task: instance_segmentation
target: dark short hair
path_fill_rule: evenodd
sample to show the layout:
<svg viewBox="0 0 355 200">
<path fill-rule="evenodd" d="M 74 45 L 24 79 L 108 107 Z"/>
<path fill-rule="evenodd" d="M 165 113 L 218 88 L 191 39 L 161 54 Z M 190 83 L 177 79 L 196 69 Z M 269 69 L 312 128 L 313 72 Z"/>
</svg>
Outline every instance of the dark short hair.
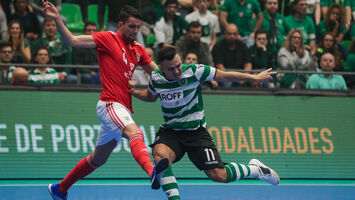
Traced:
<svg viewBox="0 0 355 200">
<path fill-rule="evenodd" d="M 176 47 L 164 47 L 162 48 L 161 48 L 158 54 L 158 62 L 160 63 L 165 60 L 169 60 L 169 61 L 173 59 L 177 53 L 176 49 L 174 48 Z"/>
<path fill-rule="evenodd" d="M 192 30 L 191 29 L 191 28 L 195 28 L 202 27 L 200 23 L 198 22 L 200 21 L 192 21 L 188 26 L 188 31 Z"/>
<path fill-rule="evenodd" d="M 42 25 L 43 26 L 48 22 L 56 21 L 54 19 L 49 17 L 45 17 L 45 18 Z"/>
<path fill-rule="evenodd" d="M 262 29 L 258 29 L 255 33 L 254 38 L 255 40 L 259 34 L 264 34 L 268 35 L 266 31 L 267 30 Z"/>
<path fill-rule="evenodd" d="M 296 12 L 294 8 L 294 6 L 295 6 L 301 1 L 307 1 L 305 0 L 294 0 L 290 3 L 291 13 L 293 16 Z"/>
<path fill-rule="evenodd" d="M 38 54 L 40 50 L 45 50 L 49 53 L 48 54 L 49 59 L 48 64 L 53 64 L 53 63 L 49 49 L 45 46 L 40 46 L 42 47 L 37 48 L 32 58 L 32 63 L 37 63 L 35 60 L 35 59 Z"/>
<path fill-rule="evenodd" d="M 13 49 L 13 47 L 11 43 L 6 41 L 2 41 L 4 42 L 0 42 L 0 50 L 1 50 L 6 47 L 11 47 L 12 51 Z"/>
<path fill-rule="evenodd" d="M 118 21 L 126 22 L 129 18 L 129 17 L 133 17 L 139 19 L 141 19 L 141 15 L 139 11 L 135 8 L 131 6 L 127 5 L 125 5 L 120 11 L 118 18 Z"/>
<path fill-rule="evenodd" d="M 88 25 L 89 26 L 93 26 L 97 27 L 97 24 L 95 22 L 89 21 L 85 23 L 84 26 L 84 32 Z"/>
<path fill-rule="evenodd" d="M 164 7 L 165 9 L 168 5 L 173 4 L 179 5 L 177 0 L 167 0 L 164 5 Z"/>
</svg>

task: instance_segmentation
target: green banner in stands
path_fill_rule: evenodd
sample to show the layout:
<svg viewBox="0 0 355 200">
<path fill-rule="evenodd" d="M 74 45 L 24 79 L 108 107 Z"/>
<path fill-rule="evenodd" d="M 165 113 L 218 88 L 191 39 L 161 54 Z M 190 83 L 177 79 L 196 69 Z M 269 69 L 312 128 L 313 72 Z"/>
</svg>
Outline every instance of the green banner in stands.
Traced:
<svg viewBox="0 0 355 200">
<path fill-rule="evenodd" d="M 248 163 L 250 159 L 257 158 L 278 171 L 281 178 L 355 178 L 355 111 L 355 98 L 347 97 L 274 96 L 244 95 L 204 95 L 205 114 L 208 124 L 207 128 L 212 135 L 224 162 L 233 162 Z M 93 151 L 100 124 L 96 117 L 95 109 L 99 94 L 91 92 L 58 92 L 24 91 L 0 91 L 0 179 L 25 178 L 60 178 L 66 175 L 76 164 L 80 159 L 88 155 Z M 127 140 L 123 139 L 121 144 L 117 147 L 107 163 L 87 177 L 92 178 L 149 178 L 131 156 Z M 134 106 L 135 110 L 134 119 L 144 132 L 146 145 L 152 142 L 162 120 L 159 103 L 147 103 L 134 100 Z M 204 173 L 200 172 L 186 157 L 172 167 L 178 178 L 205 178 Z"/>
</svg>

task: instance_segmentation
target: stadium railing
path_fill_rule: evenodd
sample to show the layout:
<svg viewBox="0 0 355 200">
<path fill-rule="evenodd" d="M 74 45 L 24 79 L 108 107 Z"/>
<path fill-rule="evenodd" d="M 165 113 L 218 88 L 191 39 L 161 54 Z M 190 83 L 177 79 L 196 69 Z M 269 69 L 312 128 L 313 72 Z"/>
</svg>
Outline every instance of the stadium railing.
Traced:
<svg viewBox="0 0 355 200">
<path fill-rule="evenodd" d="M 43 65 L 43 67 L 49 67 L 57 69 L 64 68 L 71 68 L 76 69 L 77 80 L 77 84 L 63 84 L 50 85 L 46 84 L 45 87 L 54 87 L 58 88 L 58 85 L 61 87 L 82 87 L 81 76 L 80 69 L 97 69 L 100 67 L 97 65 L 65 65 L 53 64 L 51 65 Z M 300 71 L 280 70 L 272 70 L 280 74 L 296 74 L 296 76 L 303 74 L 309 74 L 307 75 L 316 74 L 336 74 L 350 76 L 354 76 L 355 80 L 355 72 L 332 72 L 310 71 Z M 8 64 L 0 63 L 0 67 L 13 66 L 26 68 L 30 68 L 41 67 L 41 65 L 35 64 Z M 280 90 L 283 88 L 276 88 L 272 89 L 268 88 L 262 88 L 238 87 L 239 92 L 240 91 L 252 90 L 256 91 L 275 90 Z M 90 87 L 91 89 L 98 88 L 100 89 L 102 87 L 98 84 L 85 84 L 86 88 Z M 253 73 L 263 71 L 261 70 L 248 70 L 250 71 L 242 70 L 230 70 L 228 71 L 248 72 Z M 221 87 L 212 91 L 224 90 L 228 90 L 232 89 L 234 92 L 235 88 L 231 87 Z M 6 83 L 0 75 L 0 85 L 9 85 L 9 83 Z M 39 86 L 43 88 L 41 84 L 30 84 L 33 86 Z M 355 88 L 349 88 L 349 90 L 355 91 Z M 297 88 L 295 89 L 288 89 L 293 91 L 301 88 Z M 139 67 L 137 67 L 136 70 L 143 70 Z M 313 91 L 313 89 L 311 93 L 315 91 Z M 304 90 L 306 89 L 301 89 Z"/>
</svg>

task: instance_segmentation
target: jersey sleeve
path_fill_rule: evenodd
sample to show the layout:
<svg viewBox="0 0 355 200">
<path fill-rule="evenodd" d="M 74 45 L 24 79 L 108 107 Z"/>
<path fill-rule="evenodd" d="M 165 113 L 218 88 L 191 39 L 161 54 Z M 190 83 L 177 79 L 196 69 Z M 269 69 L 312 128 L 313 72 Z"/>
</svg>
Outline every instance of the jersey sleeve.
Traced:
<svg viewBox="0 0 355 200">
<path fill-rule="evenodd" d="M 143 47 L 142 45 L 137 42 L 137 47 L 139 48 L 140 56 L 139 61 L 138 59 L 138 64 L 141 66 L 143 66 L 148 64 L 152 62 L 152 61 L 147 53 Z"/>
<path fill-rule="evenodd" d="M 111 45 L 110 44 L 112 43 L 110 39 L 113 37 L 110 35 L 114 34 L 114 33 L 107 31 L 104 32 L 97 32 L 92 34 L 92 36 L 94 39 L 97 47 L 97 51 L 106 52 L 110 52 Z"/>
<path fill-rule="evenodd" d="M 198 81 L 201 83 L 206 81 L 210 81 L 214 79 L 216 72 L 216 68 L 206 65 L 198 64 L 197 63 L 196 68 L 195 75 Z"/>
<path fill-rule="evenodd" d="M 152 95 L 157 96 L 158 95 L 153 85 L 153 81 L 152 80 L 155 72 L 153 71 L 150 77 L 149 76 L 149 80 L 148 89 L 149 91 Z"/>
</svg>

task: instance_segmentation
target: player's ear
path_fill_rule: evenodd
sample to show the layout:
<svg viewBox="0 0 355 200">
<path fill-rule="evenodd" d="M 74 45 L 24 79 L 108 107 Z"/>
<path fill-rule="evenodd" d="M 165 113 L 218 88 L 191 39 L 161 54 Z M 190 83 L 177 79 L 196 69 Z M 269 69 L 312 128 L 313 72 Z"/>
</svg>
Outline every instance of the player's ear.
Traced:
<svg viewBox="0 0 355 200">
<path fill-rule="evenodd" d="M 124 22 L 123 21 L 119 21 L 118 24 L 119 28 L 121 28 L 123 26 Z"/>
</svg>

